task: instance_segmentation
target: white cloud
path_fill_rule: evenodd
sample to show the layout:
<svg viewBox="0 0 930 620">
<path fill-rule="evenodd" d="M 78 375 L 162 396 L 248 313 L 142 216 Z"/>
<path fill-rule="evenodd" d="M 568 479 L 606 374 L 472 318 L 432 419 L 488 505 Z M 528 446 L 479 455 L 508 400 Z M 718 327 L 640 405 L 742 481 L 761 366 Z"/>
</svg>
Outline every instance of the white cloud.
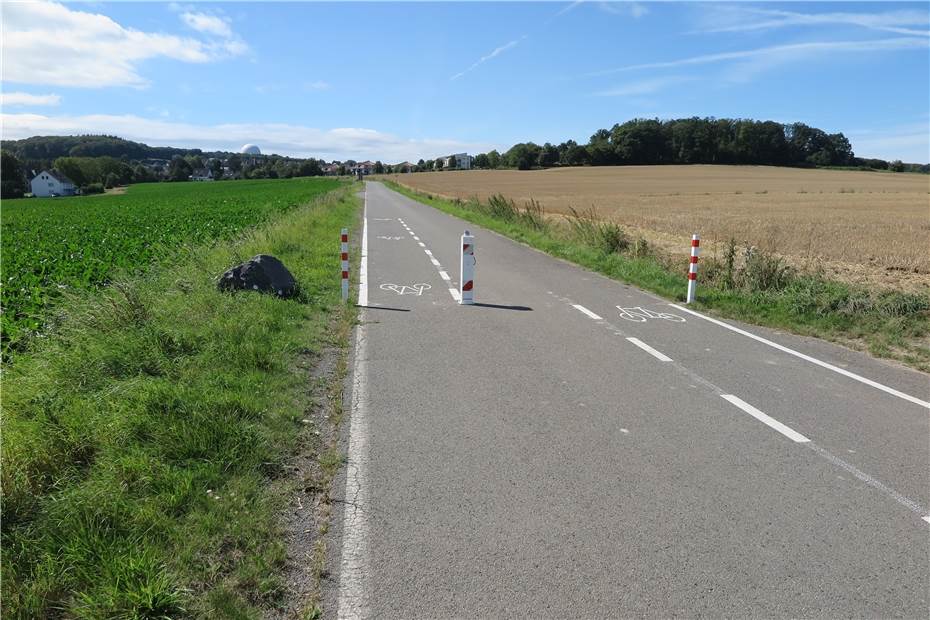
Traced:
<svg viewBox="0 0 930 620">
<path fill-rule="evenodd" d="M 903 37 L 890 39 L 855 41 L 812 42 L 771 46 L 757 49 L 701 55 L 671 61 L 655 62 L 631 65 L 592 72 L 584 75 L 591 77 L 645 69 L 659 69 L 715 63 L 756 58 L 763 58 L 773 61 L 802 60 L 827 53 L 860 52 L 876 52 L 928 48 L 928 40 L 919 38 Z"/>
<path fill-rule="evenodd" d="M 199 125 L 127 115 L 48 116 L 36 114 L 4 114 L 2 118 L 2 139 L 19 139 L 37 135 L 109 134 L 153 145 L 236 151 L 245 143 L 257 143 L 265 153 L 333 159 L 378 159 L 388 162 L 432 158 L 454 152 L 483 152 L 500 146 L 447 139 L 405 139 L 395 135 L 366 128 L 345 128 L 321 129 L 298 125 L 271 123 L 236 123 L 212 125 Z"/>
<path fill-rule="evenodd" d="M 306 82 L 303 85 L 303 89 L 307 91 L 322 91 L 331 89 L 331 84 L 325 81 L 321 80 L 316 80 L 318 81 Z"/>
<path fill-rule="evenodd" d="M 551 20 L 547 20 L 547 23 L 553 19 L 569 12 L 573 10 L 586 1 L 584 0 L 575 0 L 562 8 L 549 19 Z"/>
<path fill-rule="evenodd" d="M 638 18 L 648 13 L 649 12 L 645 5 L 637 2 L 632 2 L 630 5 L 630 10 L 631 14 L 634 18 Z"/>
<path fill-rule="evenodd" d="M 37 95 L 21 92 L 10 92 L 0 94 L 0 105 L 5 106 L 55 106 L 59 105 L 61 99 L 60 95 L 55 94 Z"/>
<path fill-rule="evenodd" d="M 625 1 L 621 2 L 613 1 L 603 1 L 598 3 L 598 7 L 602 10 L 611 14 L 628 15 L 637 19 L 649 13 L 648 9 L 643 3 Z"/>
<path fill-rule="evenodd" d="M 239 40 L 204 41 L 172 35 L 146 32 L 124 27 L 105 15 L 75 10 L 60 4 L 49 2 L 4 2 L 2 24 L 3 82 L 81 87 L 127 86 L 142 87 L 148 83 L 137 71 L 138 64 L 147 59 L 163 57 L 189 63 L 203 63 L 246 52 L 247 47 Z"/>
<path fill-rule="evenodd" d="M 709 33 L 757 31 L 796 26 L 850 25 L 873 30 L 913 36 L 930 36 L 930 12 L 915 10 L 901 10 L 876 13 L 850 13 L 846 12 L 816 13 L 811 14 L 788 11 L 730 6 L 722 7 L 717 5 L 705 18 L 706 27 L 700 31 Z"/>
<path fill-rule="evenodd" d="M 525 35 L 519 39 L 516 39 L 496 48 L 489 53 L 483 56 L 477 61 L 473 63 L 470 67 L 452 76 L 449 80 L 457 80 L 475 69 L 482 64 L 513 48 L 519 44 L 527 36 Z"/>
<path fill-rule="evenodd" d="M 930 163 L 930 122 L 890 127 L 880 129 L 858 130 L 844 132 L 850 142 L 857 157 L 872 157 L 890 160 L 899 159 L 908 163 Z"/>
<path fill-rule="evenodd" d="M 220 17 L 203 13 L 195 12 L 185 12 L 180 15 L 181 19 L 188 27 L 199 32 L 225 38 L 231 38 L 233 34 L 228 22 Z"/>
<path fill-rule="evenodd" d="M 599 96 L 611 97 L 618 96 L 638 96 L 652 94 L 671 86 L 685 82 L 694 80 L 695 78 L 683 76 L 670 76 L 666 77 L 648 79 L 626 83 L 601 91 L 595 92 L 594 95 Z"/>
</svg>

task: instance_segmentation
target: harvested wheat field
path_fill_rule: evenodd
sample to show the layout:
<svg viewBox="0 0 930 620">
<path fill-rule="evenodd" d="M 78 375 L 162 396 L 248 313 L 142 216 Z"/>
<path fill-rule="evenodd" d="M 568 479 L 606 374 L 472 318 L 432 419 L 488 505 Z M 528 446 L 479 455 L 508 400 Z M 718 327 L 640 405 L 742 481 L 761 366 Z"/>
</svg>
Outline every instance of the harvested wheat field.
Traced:
<svg viewBox="0 0 930 620">
<path fill-rule="evenodd" d="M 930 175 L 768 167 L 697 165 L 693 166 L 640 166 L 575 168 L 528 171 L 505 170 L 432 172 L 389 176 L 394 181 L 416 190 L 452 198 L 481 198 L 500 193 L 519 203 L 535 199 L 551 214 L 566 214 L 572 207 L 582 212 L 593 207 L 601 217 L 613 219 L 666 251 L 687 252 L 690 233 L 701 233 L 706 253 L 714 254 L 731 237 L 741 245 L 751 244 L 782 255 L 794 266 L 804 269 L 823 269 L 830 278 L 884 288 L 919 290 L 930 286 Z"/>
</svg>

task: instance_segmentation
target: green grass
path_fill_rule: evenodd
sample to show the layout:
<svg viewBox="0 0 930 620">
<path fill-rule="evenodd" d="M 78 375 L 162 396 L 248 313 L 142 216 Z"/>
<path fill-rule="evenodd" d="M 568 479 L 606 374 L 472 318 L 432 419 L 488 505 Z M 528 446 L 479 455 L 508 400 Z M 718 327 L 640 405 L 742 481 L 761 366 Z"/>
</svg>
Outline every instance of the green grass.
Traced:
<svg viewBox="0 0 930 620">
<path fill-rule="evenodd" d="M 340 303 L 338 230 L 357 225 L 361 205 L 351 185 L 302 206 L 280 211 L 275 219 L 233 240 L 182 250 L 172 262 L 98 290 L 69 292 L 59 305 L 67 312 L 54 332 L 9 364 L 2 375 L 2 594 L 4 617 L 148 618 L 203 617 L 254 618 L 278 609 L 282 590 L 280 575 L 286 552 L 278 518 L 286 502 L 286 465 L 299 447 L 333 457 L 301 420 L 313 405 L 306 361 L 328 346 L 345 347 L 355 312 Z M 230 294 L 216 292 L 214 278 L 228 267 L 259 252 L 277 255 L 291 270 L 302 288 L 299 299 L 285 300 L 250 292 Z"/>
<path fill-rule="evenodd" d="M 68 290 L 86 290 L 107 282 L 114 273 L 138 272 L 179 246 L 232 238 L 245 228 L 251 227 L 335 188 L 338 183 L 336 179 L 301 178 L 285 180 L 259 180 L 218 183 L 161 183 L 130 186 L 126 194 L 63 198 L 3 200 L 1 249 L 0 295 L 3 311 L 0 322 L 4 350 L 20 348 L 46 323 L 50 307 Z"/>
<path fill-rule="evenodd" d="M 831 340 L 869 351 L 874 355 L 897 360 L 923 371 L 930 371 L 930 293 L 874 292 L 792 270 L 776 257 L 757 251 L 741 253 L 733 244 L 731 260 L 703 257 L 700 266 L 696 308 L 721 316 Z M 642 239 L 630 239 L 619 225 L 595 220 L 591 214 L 581 213 L 561 224 L 544 220 L 537 204 L 532 203 L 523 209 L 499 197 L 484 203 L 447 200 L 414 191 L 390 181 L 383 181 L 393 189 L 423 203 L 502 234 L 545 252 L 676 301 L 684 301 L 688 257 L 663 255 L 652 248 Z"/>
</svg>

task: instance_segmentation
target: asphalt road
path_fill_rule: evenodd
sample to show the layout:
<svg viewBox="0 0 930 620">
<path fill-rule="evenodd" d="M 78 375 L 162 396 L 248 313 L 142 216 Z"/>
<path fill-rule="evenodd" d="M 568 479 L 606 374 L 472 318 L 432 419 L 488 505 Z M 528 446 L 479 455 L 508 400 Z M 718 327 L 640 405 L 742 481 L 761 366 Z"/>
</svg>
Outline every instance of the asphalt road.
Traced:
<svg viewBox="0 0 930 620">
<path fill-rule="evenodd" d="M 326 605 L 328 616 L 385 618 L 504 617 L 929 617 L 930 607 L 930 387 L 929 377 L 826 343 L 729 321 L 741 334 L 649 294 L 555 259 L 398 195 L 376 182 L 366 183 L 367 246 L 362 268 L 362 321 L 356 339 L 346 474 L 335 488 L 345 514 L 335 514 Z M 454 298 L 459 268 L 459 237 L 467 227 L 476 235 L 476 306 L 460 306 Z"/>
</svg>

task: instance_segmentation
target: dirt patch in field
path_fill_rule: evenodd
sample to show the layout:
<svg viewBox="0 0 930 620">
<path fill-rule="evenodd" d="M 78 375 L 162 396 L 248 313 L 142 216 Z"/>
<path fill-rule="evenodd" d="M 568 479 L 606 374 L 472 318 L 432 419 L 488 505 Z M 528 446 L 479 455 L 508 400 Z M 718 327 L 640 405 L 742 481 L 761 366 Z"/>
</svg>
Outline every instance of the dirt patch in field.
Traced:
<svg viewBox="0 0 930 620">
<path fill-rule="evenodd" d="M 636 166 L 573 168 L 536 171 L 456 171 L 393 175 L 389 178 L 416 190 L 452 198 L 485 200 L 498 192 L 520 203 L 536 199 L 549 214 L 567 214 L 573 208 L 580 210 L 594 209 L 599 217 L 614 220 L 668 252 L 688 252 L 690 234 L 698 232 L 710 253 L 732 238 L 740 245 L 754 245 L 786 257 L 797 268 L 821 270 L 831 278 L 881 288 L 920 290 L 930 285 L 930 175 L 745 166 Z"/>
</svg>

